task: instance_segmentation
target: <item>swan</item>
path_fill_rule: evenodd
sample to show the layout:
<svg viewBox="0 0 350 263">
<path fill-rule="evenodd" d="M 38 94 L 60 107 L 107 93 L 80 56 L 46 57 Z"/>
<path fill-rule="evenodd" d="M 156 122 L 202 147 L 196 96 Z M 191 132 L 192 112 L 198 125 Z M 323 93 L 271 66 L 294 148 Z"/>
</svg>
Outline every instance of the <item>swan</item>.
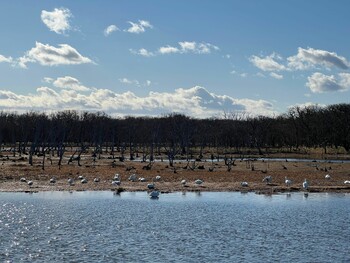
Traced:
<svg viewBox="0 0 350 263">
<path fill-rule="evenodd" d="M 148 189 L 154 189 L 155 188 L 155 184 L 151 183 L 147 185 Z"/>
<path fill-rule="evenodd" d="M 136 174 L 131 174 L 133 175 L 130 175 L 128 180 L 134 182 L 138 179 L 137 178 Z"/>
<path fill-rule="evenodd" d="M 94 178 L 94 181 L 95 183 L 100 182 L 100 178 Z"/>
<path fill-rule="evenodd" d="M 309 186 L 309 184 L 307 180 L 305 179 L 302 185 L 304 186 L 302 187 L 306 190 L 308 190 Z"/>
<path fill-rule="evenodd" d="M 331 179 L 331 177 L 328 173 L 326 176 L 325 174 L 325 179 L 329 179 L 327 180 Z"/>
<path fill-rule="evenodd" d="M 241 186 L 244 187 L 248 187 L 248 182 L 244 182 L 246 181 L 242 182 L 241 181 Z"/>
<path fill-rule="evenodd" d="M 50 179 L 50 183 L 54 184 L 55 182 L 56 184 L 56 179 L 54 177 Z"/>
<path fill-rule="evenodd" d="M 186 181 L 184 178 L 181 182 L 182 185 L 185 186 L 187 182 Z"/>
<path fill-rule="evenodd" d="M 350 180 L 346 180 L 345 182 L 344 180 L 344 184 L 350 184 Z"/>
<path fill-rule="evenodd" d="M 285 182 L 286 186 L 291 187 L 289 186 L 293 183 L 292 182 L 289 178 L 288 180 L 286 176 L 285 178 Z"/>
<path fill-rule="evenodd" d="M 84 178 L 81 174 L 79 177 L 78 175 L 78 180 L 83 180 Z"/>
<path fill-rule="evenodd" d="M 194 181 L 196 182 L 195 183 L 198 185 L 202 184 L 203 182 L 203 180 L 198 179 Z"/>
<path fill-rule="evenodd" d="M 68 181 L 69 184 L 72 185 L 74 184 L 74 180 L 71 178 L 69 178 Z"/>
<path fill-rule="evenodd" d="M 89 181 L 85 178 L 84 177 L 81 181 L 82 184 L 84 184 L 88 182 Z"/>
<path fill-rule="evenodd" d="M 146 182 L 147 181 L 146 178 L 141 177 L 140 179 L 139 177 L 139 181 L 142 182 Z"/>
<path fill-rule="evenodd" d="M 118 180 L 113 180 L 112 183 L 112 185 L 118 185 L 118 186 L 122 183 Z"/>
<path fill-rule="evenodd" d="M 120 180 L 120 176 L 117 172 L 114 176 L 113 180 L 119 181 Z"/>
<path fill-rule="evenodd" d="M 23 177 L 21 178 L 20 179 L 21 182 L 26 182 L 26 178 Z"/>
<path fill-rule="evenodd" d="M 33 181 L 28 181 L 27 185 L 28 184 L 30 186 L 34 185 L 33 184 Z"/>
<path fill-rule="evenodd" d="M 266 176 L 262 181 L 262 182 L 266 182 L 266 184 L 268 184 L 272 182 L 272 176 Z"/>
<path fill-rule="evenodd" d="M 151 198 L 158 198 L 160 193 L 158 193 L 160 192 L 155 190 L 153 191 L 149 194 Z"/>
<path fill-rule="evenodd" d="M 157 181 L 160 181 L 161 179 L 161 175 L 160 177 L 159 175 L 155 177 L 156 182 Z"/>
</svg>

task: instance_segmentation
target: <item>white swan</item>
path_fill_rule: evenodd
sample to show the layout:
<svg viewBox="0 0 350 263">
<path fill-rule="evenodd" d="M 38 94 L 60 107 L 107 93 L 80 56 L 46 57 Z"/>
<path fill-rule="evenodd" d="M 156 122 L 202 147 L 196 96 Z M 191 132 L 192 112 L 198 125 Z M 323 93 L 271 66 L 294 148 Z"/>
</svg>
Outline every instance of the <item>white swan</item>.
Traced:
<svg viewBox="0 0 350 263">
<path fill-rule="evenodd" d="M 117 180 L 113 180 L 112 183 L 112 185 L 118 185 L 118 187 L 121 183 L 121 181 Z"/>
<path fill-rule="evenodd" d="M 23 177 L 21 178 L 20 179 L 21 182 L 26 182 L 26 178 Z"/>
<path fill-rule="evenodd" d="M 182 185 L 185 186 L 187 182 L 184 178 L 181 182 Z"/>
<path fill-rule="evenodd" d="M 306 190 L 308 190 L 309 186 L 309 184 L 307 180 L 305 179 L 302 185 L 304 186 L 302 187 Z"/>
<path fill-rule="evenodd" d="M 266 176 L 262 181 L 262 182 L 266 182 L 266 184 L 272 183 L 272 176 Z"/>
<path fill-rule="evenodd" d="M 117 172 L 114 176 L 113 180 L 119 181 L 120 180 L 120 176 Z"/>
<path fill-rule="evenodd" d="M 161 179 L 161 175 L 160 177 L 159 175 L 155 177 L 156 182 L 157 181 L 160 181 Z"/>
<path fill-rule="evenodd" d="M 27 185 L 28 184 L 30 186 L 34 185 L 33 184 L 33 181 L 28 181 Z"/>
<path fill-rule="evenodd" d="M 88 182 L 89 181 L 85 178 L 84 177 L 81 181 L 82 184 L 84 184 Z"/>
<path fill-rule="evenodd" d="M 344 180 L 344 184 L 350 184 L 350 180 L 346 180 L 345 182 Z"/>
<path fill-rule="evenodd" d="M 94 178 L 94 181 L 95 183 L 100 182 L 100 178 Z"/>
<path fill-rule="evenodd" d="M 137 178 L 136 174 L 131 174 L 133 175 L 130 175 L 128 180 L 134 182 L 138 179 Z"/>
<path fill-rule="evenodd" d="M 326 176 L 325 174 L 325 179 L 329 179 L 327 180 L 331 179 L 331 177 L 328 173 Z"/>
<path fill-rule="evenodd" d="M 146 178 L 140 177 L 139 180 L 141 182 L 146 182 L 147 181 Z"/>
<path fill-rule="evenodd" d="M 241 186 L 244 187 L 248 187 L 248 185 L 249 187 L 248 182 L 244 181 L 245 182 L 241 182 Z"/>
<path fill-rule="evenodd" d="M 201 185 L 203 182 L 203 180 L 198 179 L 196 180 L 195 181 L 195 182 L 197 185 Z"/>
<path fill-rule="evenodd" d="M 291 187 L 290 186 L 292 183 L 292 181 L 286 177 L 285 178 L 285 183 L 287 187 Z"/>
</svg>

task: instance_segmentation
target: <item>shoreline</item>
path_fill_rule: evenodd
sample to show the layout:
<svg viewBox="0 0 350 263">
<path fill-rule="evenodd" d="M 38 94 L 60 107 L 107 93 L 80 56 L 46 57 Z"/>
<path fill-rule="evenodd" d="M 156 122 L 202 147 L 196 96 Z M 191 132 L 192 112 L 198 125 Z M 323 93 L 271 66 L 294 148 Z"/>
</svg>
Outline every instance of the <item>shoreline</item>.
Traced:
<svg viewBox="0 0 350 263">
<path fill-rule="evenodd" d="M 83 158 L 79 166 L 76 162 L 68 164 L 66 159 L 60 168 L 54 158 L 45 164 L 45 170 L 42 169 L 42 158 L 36 158 L 32 166 L 28 164 L 26 158 L 10 158 L 2 159 L 0 174 L 0 192 L 31 192 L 54 191 L 121 191 L 132 192 L 149 190 L 147 184 L 154 183 L 157 190 L 163 193 L 204 191 L 213 192 L 253 192 L 263 194 L 272 194 L 280 192 L 331 192 L 350 193 L 350 184 L 343 184 L 350 179 L 350 162 L 322 162 L 312 161 L 308 162 L 295 160 L 291 161 L 272 160 L 256 159 L 242 160 L 236 159 L 230 167 L 223 161 L 216 162 L 200 161 L 176 161 L 172 167 L 167 161 L 150 163 L 135 161 L 127 161 L 121 162 L 115 159 L 102 158 L 94 162 L 88 157 Z M 112 185 L 112 181 L 115 174 L 119 174 L 121 186 Z M 302 185 L 304 178 L 308 180 L 310 186 L 308 190 L 303 189 Z M 262 180 L 267 176 L 272 176 L 272 182 L 267 184 Z M 135 174 L 137 182 L 128 181 L 129 176 Z M 286 177 L 293 182 L 289 187 L 285 185 Z M 74 179 L 74 185 L 68 185 L 68 178 Z M 80 183 L 79 177 L 85 178 L 88 183 Z M 194 184 L 197 179 L 204 181 L 201 185 Z M 248 182 L 248 187 L 241 186 L 241 182 Z M 50 183 L 50 178 L 56 178 L 56 183 Z M 185 187 L 181 183 L 182 179 L 187 181 Z M 27 183 L 29 180 L 34 183 L 30 187 Z M 20 178 L 25 178 L 27 182 L 21 182 Z M 94 178 L 99 178 L 100 182 L 94 182 Z M 324 175 L 331 175 L 328 179 Z M 142 182 L 138 180 L 142 178 Z"/>
</svg>

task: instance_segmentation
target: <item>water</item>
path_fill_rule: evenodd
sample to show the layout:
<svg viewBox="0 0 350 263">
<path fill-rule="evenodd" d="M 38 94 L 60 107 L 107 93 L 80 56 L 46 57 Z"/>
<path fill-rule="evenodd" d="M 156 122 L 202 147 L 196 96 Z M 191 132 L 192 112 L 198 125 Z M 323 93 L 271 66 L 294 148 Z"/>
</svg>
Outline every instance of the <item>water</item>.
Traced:
<svg viewBox="0 0 350 263">
<path fill-rule="evenodd" d="M 307 198 L 301 193 L 284 194 L 269 196 L 235 193 L 183 193 L 162 194 L 158 200 L 152 200 L 143 192 L 114 194 L 110 192 L 44 192 L 35 194 L 15 193 L 0 193 L 0 262 L 350 262 L 350 227 L 350 194 L 310 193 Z"/>
</svg>

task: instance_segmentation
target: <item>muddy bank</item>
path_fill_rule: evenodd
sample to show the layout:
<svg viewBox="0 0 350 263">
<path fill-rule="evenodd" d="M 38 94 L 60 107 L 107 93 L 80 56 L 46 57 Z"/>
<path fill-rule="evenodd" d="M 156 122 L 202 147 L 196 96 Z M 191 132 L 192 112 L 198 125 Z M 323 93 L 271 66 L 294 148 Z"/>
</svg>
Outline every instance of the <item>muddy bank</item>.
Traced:
<svg viewBox="0 0 350 263">
<path fill-rule="evenodd" d="M 252 191 L 265 194 L 289 191 L 303 191 L 302 182 L 307 179 L 310 186 L 308 192 L 350 192 L 350 184 L 344 184 L 345 181 L 350 180 L 350 163 L 334 162 L 277 161 L 255 160 L 235 160 L 230 171 L 224 161 L 217 162 L 203 161 L 190 162 L 177 160 L 171 168 L 168 162 L 154 162 L 150 168 L 147 164 L 137 161 L 127 161 L 123 162 L 106 158 L 93 162 L 88 158 L 81 160 L 80 166 L 75 162 L 69 164 L 67 162 L 59 168 L 56 161 L 51 159 L 45 166 L 44 171 L 38 158 L 31 167 L 26 158 L 3 158 L 1 163 L 0 182 L 0 191 L 14 192 L 19 191 L 83 191 L 87 190 L 98 191 L 104 190 L 145 191 L 149 183 L 155 183 L 155 187 L 162 192 L 187 191 Z M 115 174 L 120 174 L 120 186 L 112 185 L 112 181 Z M 138 178 L 144 178 L 144 181 L 131 182 L 127 179 L 133 174 Z M 265 176 L 272 176 L 272 182 L 268 184 L 262 181 Z M 285 181 L 286 177 L 292 181 L 291 186 L 286 186 Z M 81 183 L 79 176 L 86 178 L 88 183 Z M 198 185 L 194 182 L 198 178 L 204 182 Z M 68 178 L 74 179 L 74 184 L 68 184 Z M 248 182 L 248 187 L 242 187 L 241 182 Z M 50 183 L 50 179 L 55 177 L 56 183 Z M 33 182 L 32 186 L 27 185 L 28 180 Z M 182 179 L 187 181 L 185 185 L 181 184 Z M 19 181 L 23 176 L 27 182 Z M 94 178 L 99 178 L 100 182 L 94 182 Z M 330 174 L 330 179 L 325 178 L 326 174 Z M 159 180 L 155 180 L 157 176 L 161 176 Z"/>
</svg>

